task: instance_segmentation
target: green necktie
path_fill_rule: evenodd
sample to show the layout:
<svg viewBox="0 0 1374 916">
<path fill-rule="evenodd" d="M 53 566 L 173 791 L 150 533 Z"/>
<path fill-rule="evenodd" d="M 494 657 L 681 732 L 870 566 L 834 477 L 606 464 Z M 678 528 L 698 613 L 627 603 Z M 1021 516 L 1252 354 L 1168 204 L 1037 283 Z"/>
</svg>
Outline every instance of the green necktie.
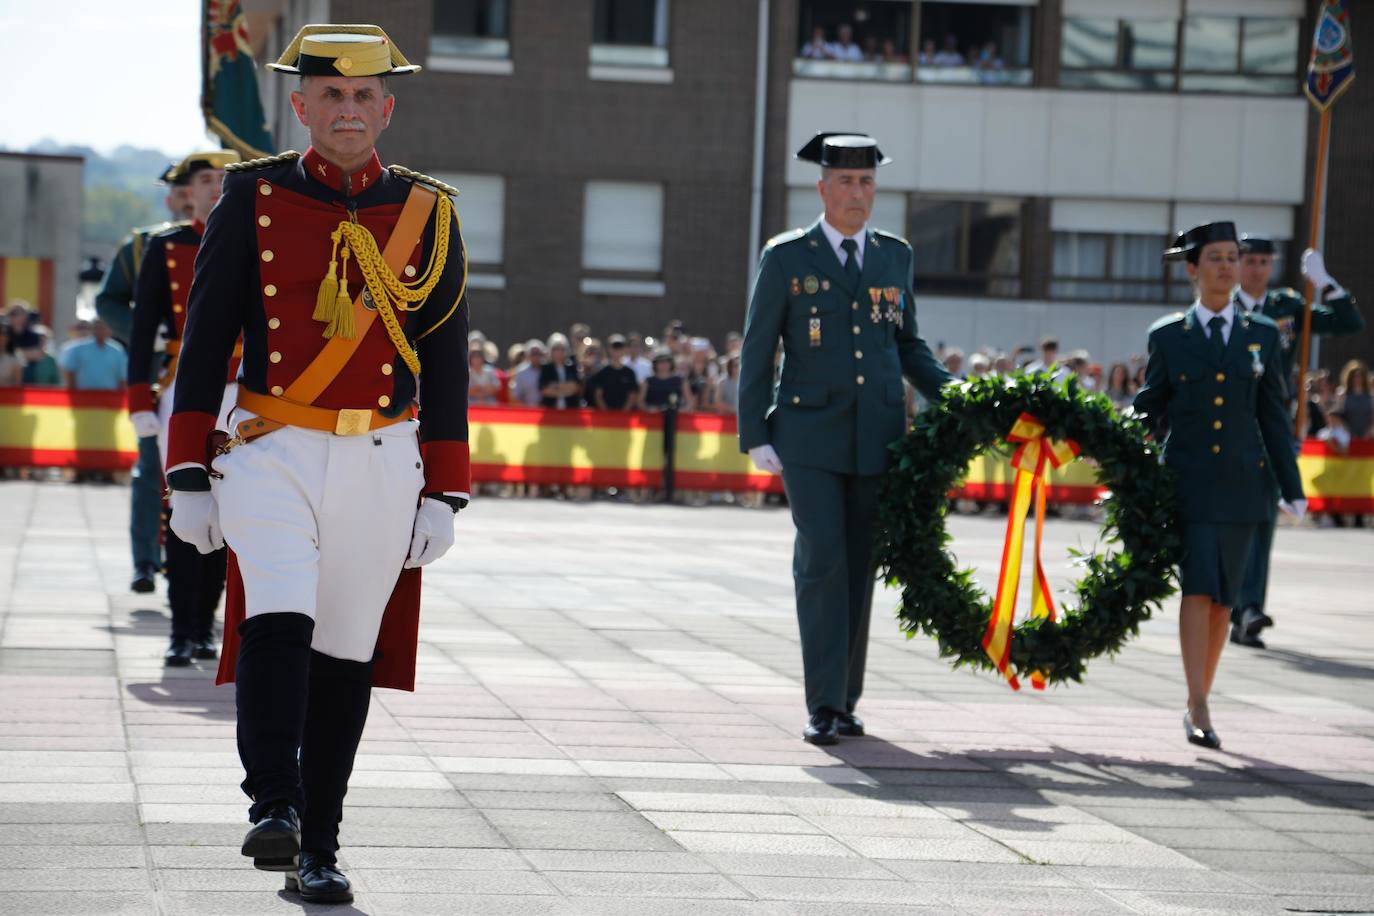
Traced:
<svg viewBox="0 0 1374 916">
<path fill-rule="evenodd" d="M 1224 354 L 1226 343 L 1223 334 L 1223 329 L 1226 323 L 1225 319 L 1221 315 L 1216 315 L 1208 321 L 1208 326 L 1211 331 L 1210 342 L 1215 355 L 1219 358 Z"/>
<path fill-rule="evenodd" d="M 846 258 L 843 265 L 844 270 L 851 289 L 856 289 L 860 278 L 860 269 L 856 255 L 857 249 L 857 242 L 851 238 L 844 238 L 841 243 L 841 247 L 846 253 Z"/>
</svg>

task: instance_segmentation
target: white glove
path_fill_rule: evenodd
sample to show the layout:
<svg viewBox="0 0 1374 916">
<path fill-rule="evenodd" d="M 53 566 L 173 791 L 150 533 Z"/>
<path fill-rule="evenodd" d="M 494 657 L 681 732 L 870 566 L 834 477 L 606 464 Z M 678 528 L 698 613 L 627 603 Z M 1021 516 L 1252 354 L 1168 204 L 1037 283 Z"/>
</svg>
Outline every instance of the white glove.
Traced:
<svg viewBox="0 0 1374 916">
<path fill-rule="evenodd" d="M 757 468 L 768 473 L 780 474 L 783 470 L 781 461 L 773 447 L 769 444 L 765 444 L 749 449 L 748 454 Z"/>
<path fill-rule="evenodd" d="M 169 525 L 174 534 L 183 541 L 193 546 L 202 554 L 209 554 L 223 547 L 225 543 L 220 526 L 217 503 L 211 491 L 186 491 L 172 490 L 170 497 L 170 518 Z"/>
<path fill-rule="evenodd" d="M 408 557 L 404 564 L 404 568 L 417 568 L 428 564 L 444 555 L 455 543 L 455 512 L 446 502 L 426 497 L 417 510 L 414 524 L 412 541 Z"/>
<path fill-rule="evenodd" d="M 1318 293 L 1330 286 L 1337 285 L 1336 282 L 1326 270 L 1321 252 L 1310 248 L 1304 251 L 1301 260 L 1301 271 L 1304 276 L 1311 281 L 1315 289 Z"/>
<path fill-rule="evenodd" d="M 156 414 L 151 411 L 136 411 L 130 414 L 130 419 L 138 438 L 145 438 L 158 435 L 161 425 Z"/>
<path fill-rule="evenodd" d="M 1286 500 L 1280 499 L 1279 504 L 1280 510 L 1294 518 L 1296 522 L 1301 522 L 1305 515 L 1308 503 L 1306 499 L 1297 499 L 1290 503 Z"/>
</svg>

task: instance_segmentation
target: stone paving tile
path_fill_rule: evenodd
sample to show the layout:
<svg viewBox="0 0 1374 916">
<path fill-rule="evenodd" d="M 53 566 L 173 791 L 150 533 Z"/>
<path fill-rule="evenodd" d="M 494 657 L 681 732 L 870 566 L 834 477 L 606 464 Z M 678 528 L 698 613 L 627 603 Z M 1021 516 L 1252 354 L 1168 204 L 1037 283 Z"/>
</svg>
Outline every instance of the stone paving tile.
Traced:
<svg viewBox="0 0 1374 916">
<path fill-rule="evenodd" d="M 1271 852 L 1244 850 L 1214 850 L 1202 848 L 1188 848 L 1180 851 L 1202 866 L 1227 871 L 1257 871 L 1268 869 L 1278 872 L 1329 874 L 1368 874 L 1370 869 L 1348 858 L 1333 853 L 1288 851 L 1277 854 Z"/>
<path fill-rule="evenodd" d="M 672 831 L 668 835 L 684 848 L 696 852 L 735 853 L 753 853 L 779 855 L 813 855 L 854 856 L 854 852 L 833 838 L 817 835 L 772 834 L 762 833 L 740 834 L 691 831 Z"/>
<path fill-rule="evenodd" d="M 1023 860 L 1024 856 L 1000 843 L 970 835 L 960 838 L 871 836 L 840 835 L 838 839 L 859 854 L 870 858 L 985 862 L 1012 864 Z"/>
<path fill-rule="evenodd" d="M 405 867 L 385 869 L 356 868 L 349 874 L 356 882 L 358 889 L 370 896 L 374 893 L 404 893 L 418 891 L 466 896 L 483 895 L 554 895 L 558 892 L 547 879 L 527 870 L 468 869 L 464 870 L 429 870 L 422 873 L 416 873 Z M 417 874 L 423 875 L 417 881 Z"/>
<path fill-rule="evenodd" d="M 787 814 L 723 813 L 671 812 L 644 811 L 643 816 L 660 829 L 671 832 L 680 831 L 701 831 L 747 833 L 798 834 L 822 834 L 826 830 L 795 815 Z"/>
<path fill-rule="evenodd" d="M 931 885 L 916 885 L 898 880 L 863 880 L 832 878 L 822 882 L 807 878 L 754 876 L 736 876 L 735 880 L 746 890 L 762 899 L 804 901 L 828 900 L 847 903 L 852 906 L 872 903 L 954 907 L 959 901 Z"/>
<path fill-rule="evenodd" d="M 700 857 L 725 875 L 746 875 L 824 879 L 831 878 L 893 880 L 894 871 L 866 859 L 855 856 L 842 857 L 825 855 L 744 853 L 707 853 Z"/>
<path fill-rule="evenodd" d="M 38 891 L 60 892 L 106 890 L 113 892 L 150 890 L 152 886 L 152 876 L 147 870 L 138 868 L 7 868 L 0 872 L 0 903 L 3 903 L 3 894 L 11 892 Z"/>
<path fill-rule="evenodd" d="M 36 916 L 125 916 L 151 916 L 160 910 L 152 892 L 90 891 L 71 891 L 56 895 L 46 891 L 0 892 L 0 912 Z"/>
<path fill-rule="evenodd" d="M 704 857 L 685 852 L 656 851 L 652 852 L 550 849 L 523 849 L 519 852 L 534 868 L 543 873 L 590 871 L 621 874 L 638 873 L 672 874 L 677 873 L 708 873 L 713 870 Z"/>
<path fill-rule="evenodd" d="M 749 898 L 748 894 L 740 886 L 721 876 L 710 874 L 654 873 L 643 872 L 628 875 L 609 872 L 561 872 L 546 876 L 561 892 L 571 897 L 601 896 L 622 897 L 673 897 L 687 899 L 712 899 Z"/>
<path fill-rule="evenodd" d="M 365 912 L 382 914 L 386 913 L 405 914 L 409 916 L 563 916 L 577 912 L 561 898 L 533 896 L 463 895 L 436 893 L 409 892 L 405 893 L 375 893 L 367 894 Z M 293 911 L 299 915 L 299 907 Z"/>
<path fill-rule="evenodd" d="M 1204 893 L 1176 893 L 1157 891 L 1124 890 L 1111 892 L 1112 897 L 1132 911 L 1150 916 L 1195 916 L 1199 914 L 1254 914 L 1258 916 L 1278 916 L 1289 912 L 1282 903 L 1266 896 L 1256 895 Z"/>
</svg>

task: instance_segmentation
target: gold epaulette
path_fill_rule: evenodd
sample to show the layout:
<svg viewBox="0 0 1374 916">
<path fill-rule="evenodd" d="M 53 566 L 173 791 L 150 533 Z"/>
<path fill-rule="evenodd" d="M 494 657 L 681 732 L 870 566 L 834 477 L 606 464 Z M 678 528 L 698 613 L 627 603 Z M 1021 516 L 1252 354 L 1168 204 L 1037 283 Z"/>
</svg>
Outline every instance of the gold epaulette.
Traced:
<svg viewBox="0 0 1374 916">
<path fill-rule="evenodd" d="M 417 172 L 396 164 L 392 164 L 387 167 L 394 175 L 428 185 L 450 196 L 456 196 L 460 193 L 458 189 L 430 176 Z"/>
<path fill-rule="evenodd" d="M 228 164 L 225 168 L 226 173 L 249 171 L 268 167 L 295 160 L 301 156 L 299 152 L 292 150 L 288 150 L 276 155 Z"/>
</svg>

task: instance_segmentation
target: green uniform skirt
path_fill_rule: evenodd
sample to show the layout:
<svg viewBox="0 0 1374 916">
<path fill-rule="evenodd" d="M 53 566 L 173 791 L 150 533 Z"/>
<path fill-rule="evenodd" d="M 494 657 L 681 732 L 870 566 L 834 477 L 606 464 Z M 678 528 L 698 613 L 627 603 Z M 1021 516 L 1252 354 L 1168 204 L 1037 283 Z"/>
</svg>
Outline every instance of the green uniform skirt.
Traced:
<svg viewBox="0 0 1374 916">
<path fill-rule="evenodd" d="M 1234 606 L 1244 581 L 1246 567 L 1257 525 L 1253 523 L 1208 523 L 1197 522 L 1183 524 L 1184 553 L 1180 569 L 1182 595 L 1208 595 L 1215 603 L 1228 608 Z"/>
</svg>

